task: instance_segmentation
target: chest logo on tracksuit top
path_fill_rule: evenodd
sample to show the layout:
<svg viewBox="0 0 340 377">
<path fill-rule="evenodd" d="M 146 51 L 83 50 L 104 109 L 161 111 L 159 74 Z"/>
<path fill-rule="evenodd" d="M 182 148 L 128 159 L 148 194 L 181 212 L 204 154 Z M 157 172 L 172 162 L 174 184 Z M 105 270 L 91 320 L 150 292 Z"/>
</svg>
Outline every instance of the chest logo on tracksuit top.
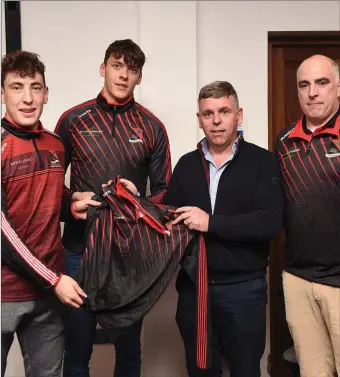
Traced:
<svg viewBox="0 0 340 377">
<path fill-rule="evenodd" d="M 339 157 L 340 155 L 340 140 L 336 140 L 332 142 L 330 147 L 327 153 L 325 154 L 327 158 L 332 158 Z"/>
<path fill-rule="evenodd" d="M 57 154 L 55 150 L 49 150 L 51 161 L 51 167 L 55 168 L 57 167 L 59 167 L 57 168 L 62 167 L 58 158 Z"/>
<path fill-rule="evenodd" d="M 103 132 L 103 131 L 100 130 L 96 128 L 91 128 L 93 129 L 85 130 L 81 130 L 80 132 L 83 136 L 88 137 L 94 137 L 101 136 Z"/>
<path fill-rule="evenodd" d="M 300 148 L 291 148 L 288 152 L 283 155 L 282 154 L 282 159 L 291 158 L 292 156 L 293 155 L 299 152 L 300 150 Z"/>
<path fill-rule="evenodd" d="M 138 128 L 139 129 L 134 129 L 134 133 L 131 133 L 130 137 L 129 138 L 129 142 L 132 143 L 143 143 L 143 132 L 142 130 Z"/>
</svg>

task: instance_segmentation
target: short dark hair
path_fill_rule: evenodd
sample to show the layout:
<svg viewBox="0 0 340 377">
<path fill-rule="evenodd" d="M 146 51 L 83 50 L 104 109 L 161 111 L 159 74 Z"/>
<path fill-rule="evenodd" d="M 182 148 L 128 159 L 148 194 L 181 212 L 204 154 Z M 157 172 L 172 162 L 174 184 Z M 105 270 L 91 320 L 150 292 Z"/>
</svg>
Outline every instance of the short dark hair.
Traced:
<svg viewBox="0 0 340 377">
<path fill-rule="evenodd" d="M 202 87 L 199 93 L 198 101 L 199 103 L 202 99 L 211 98 L 216 98 L 227 97 L 232 96 L 234 100 L 235 105 L 238 110 L 239 106 L 238 96 L 235 89 L 234 88 L 229 82 L 225 81 L 215 81 Z"/>
<path fill-rule="evenodd" d="M 22 77 L 28 76 L 33 77 L 38 73 L 42 74 L 44 84 L 46 87 L 45 76 L 45 66 L 39 59 L 39 55 L 31 52 L 18 50 L 10 53 L 6 55 L 2 58 L 1 69 L 2 70 L 1 85 L 2 89 L 4 87 L 4 83 L 6 76 L 10 73 L 14 73 L 18 74 Z"/>
<path fill-rule="evenodd" d="M 123 40 L 117 40 L 110 44 L 105 53 L 104 62 L 105 66 L 110 57 L 113 56 L 117 59 L 124 57 L 124 62 L 129 66 L 135 68 L 142 69 L 145 62 L 145 55 L 139 46 L 130 39 Z"/>
</svg>

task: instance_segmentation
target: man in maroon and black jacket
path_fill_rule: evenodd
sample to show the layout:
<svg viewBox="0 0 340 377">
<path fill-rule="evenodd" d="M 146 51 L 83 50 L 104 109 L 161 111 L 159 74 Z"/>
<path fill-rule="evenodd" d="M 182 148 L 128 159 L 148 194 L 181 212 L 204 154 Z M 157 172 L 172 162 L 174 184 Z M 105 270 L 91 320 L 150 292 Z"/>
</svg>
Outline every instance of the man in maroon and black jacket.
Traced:
<svg viewBox="0 0 340 377">
<path fill-rule="evenodd" d="M 63 198 L 64 216 L 70 215 L 70 203 L 78 194 L 63 188 L 64 178 L 64 147 L 59 137 L 43 128 L 39 119 L 48 97 L 48 90 L 45 84 L 44 66 L 35 53 L 20 51 L 6 55 L 2 61 L 2 103 L 6 105 L 6 115 L 1 121 L 2 162 L 1 173 L 1 231 L 2 235 L 1 256 L 1 309 L 2 313 L 1 338 L 1 376 L 5 375 L 7 356 L 16 332 L 23 355 L 27 377 L 60 377 L 64 346 L 63 329 L 56 301 L 51 293 L 55 293 L 61 301 L 74 307 L 79 307 L 83 302 L 80 296 L 87 296 L 73 279 L 63 274 L 65 269 L 60 229 L 60 206 Z M 73 211 L 83 217 L 85 208 L 90 204 L 94 205 L 99 204 L 86 198 L 83 202 L 74 202 Z"/>
<path fill-rule="evenodd" d="M 276 141 L 276 152 L 281 168 L 281 173 L 285 187 L 286 203 L 285 219 L 286 253 L 283 281 L 287 320 L 293 339 L 302 377 L 322 377 L 340 375 L 340 115 L 339 104 L 340 88 L 339 65 L 327 57 L 316 55 L 305 60 L 300 66 L 297 72 L 297 84 L 299 101 L 304 115 L 299 121 L 282 130 Z"/>
<path fill-rule="evenodd" d="M 141 83 L 142 75 L 142 68 L 145 62 L 145 56 L 141 49 L 132 40 L 120 40 L 111 44 L 106 51 L 104 61 L 100 67 L 101 76 L 104 77 L 104 87 L 97 97 L 70 109 L 61 116 L 55 131 L 62 139 L 65 147 L 66 157 L 65 166 L 71 165 L 71 191 L 86 191 L 100 194 L 102 184 L 119 175 L 135 184 L 141 196 L 146 196 L 147 182 L 149 178 L 151 194 L 148 199 L 155 203 L 160 203 L 164 197 L 171 174 L 170 148 L 166 131 L 163 124 L 149 111 L 135 101 L 133 95 L 135 86 Z M 66 345 L 64 369 L 64 376 L 89 377 L 89 366 L 96 327 L 95 318 L 81 310 L 72 310 L 67 319 Z M 115 341 L 116 357 L 115 377 L 140 377 L 140 334 L 142 325 L 142 321 Z M 85 223 L 74 219 L 66 222 L 63 238 L 67 270 L 70 275 L 75 276 L 84 251 L 84 241 Z"/>
</svg>

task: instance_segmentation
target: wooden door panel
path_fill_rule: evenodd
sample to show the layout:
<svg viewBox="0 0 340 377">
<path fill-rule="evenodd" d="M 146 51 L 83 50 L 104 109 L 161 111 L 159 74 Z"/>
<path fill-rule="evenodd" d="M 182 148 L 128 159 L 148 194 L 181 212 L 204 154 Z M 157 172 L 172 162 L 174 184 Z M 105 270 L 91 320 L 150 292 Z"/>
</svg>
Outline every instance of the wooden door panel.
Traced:
<svg viewBox="0 0 340 377">
<path fill-rule="evenodd" d="M 290 62 L 285 62 L 284 67 L 285 89 L 285 124 L 287 125 L 293 122 L 298 120 L 302 115 L 302 111 L 299 103 L 298 96 L 296 88 L 296 84 L 293 88 L 291 83 L 296 83 L 296 77 L 296 72 L 300 63 L 298 62 L 292 62 L 288 61 Z"/>
<path fill-rule="evenodd" d="M 291 122 L 296 121 L 302 114 L 299 104 L 297 95 L 296 76 L 296 70 L 303 60 L 315 54 L 320 54 L 328 56 L 339 63 L 340 61 L 340 41 L 336 44 L 327 44 L 325 40 L 321 46 L 317 44 L 313 45 L 310 44 L 295 46 L 281 44 L 273 49 L 272 53 L 274 57 L 271 68 L 272 80 L 270 84 L 269 92 L 275 93 L 279 97 L 272 105 L 272 125 L 270 128 L 270 142 L 269 147 L 273 149 L 276 136 L 279 132 Z M 278 101 L 284 102 L 282 105 L 278 105 Z M 340 32 L 339 32 L 339 40 L 340 40 Z M 281 121 L 277 122 L 278 118 Z"/>
</svg>

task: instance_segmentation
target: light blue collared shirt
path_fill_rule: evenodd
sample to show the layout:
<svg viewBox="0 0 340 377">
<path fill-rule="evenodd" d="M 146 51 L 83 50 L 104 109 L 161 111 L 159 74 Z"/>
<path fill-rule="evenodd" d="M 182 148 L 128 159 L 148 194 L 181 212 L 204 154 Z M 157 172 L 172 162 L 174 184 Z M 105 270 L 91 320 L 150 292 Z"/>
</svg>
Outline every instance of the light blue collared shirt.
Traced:
<svg viewBox="0 0 340 377">
<path fill-rule="evenodd" d="M 215 205 L 218 186 L 220 178 L 222 174 L 225 169 L 235 156 L 238 146 L 239 140 L 241 136 L 239 135 L 235 141 L 232 146 L 232 154 L 224 161 L 222 165 L 218 168 L 216 166 L 209 150 L 209 146 L 206 137 L 202 142 L 202 149 L 205 159 L 209 162 L 210 178 L 210 186 L 209 188 L 211 204 L 212 213 L 214 213 L 214 209 Z"/>
</svg>

